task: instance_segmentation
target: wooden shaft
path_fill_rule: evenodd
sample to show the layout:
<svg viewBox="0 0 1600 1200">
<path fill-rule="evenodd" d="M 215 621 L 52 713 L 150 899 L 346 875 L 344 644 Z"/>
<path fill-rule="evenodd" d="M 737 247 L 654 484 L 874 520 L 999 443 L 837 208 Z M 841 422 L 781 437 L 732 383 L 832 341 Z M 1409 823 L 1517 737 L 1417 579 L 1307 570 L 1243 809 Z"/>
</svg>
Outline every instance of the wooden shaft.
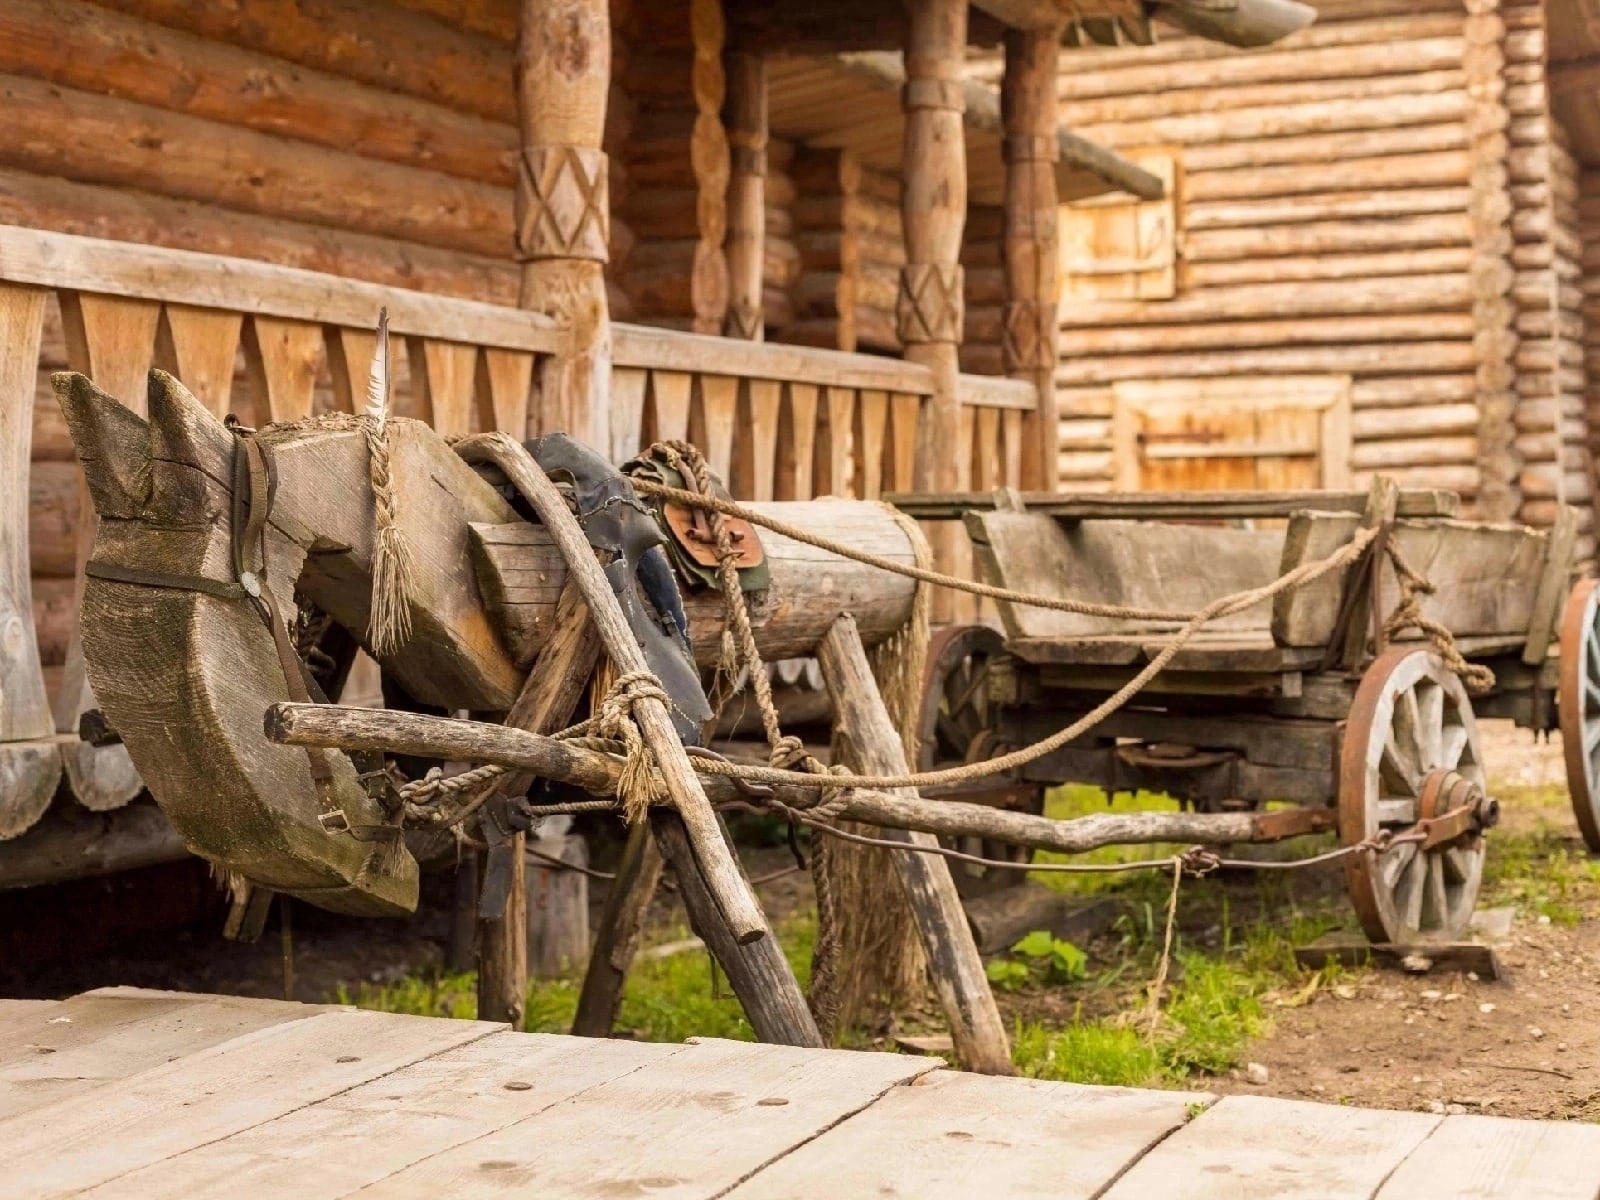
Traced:
<svg viewBox="0 0 1600 1200">
<path fill-rule="evenodd" d="M 917 925 L 932 980 L 949 1024 L 955 1049 L 964 1069 L 989 1074 L 1014 1075 L 1007 1035 L 947 864 L 942 858 L 908 849 L 890 856 Z M 902 772 L 909 770 L 902 741 L 880 693 L 852 617 L 840 617 L 818 647 L 818 657 L 836 712 L 837 728 L 845 734 L 853 766 L 862 771 Z M 914 846 L 934 846 L 938 841 L 930 834 L 887 829 L 882 836 Z"/>
<path fill-rule="evenodd" d="M 523 148 L 518 180 L 518 257 L 523 263 L 519 306 L 553 315 L 571 327 L 572 343 L 569 353 L 554 356 L 543 369 L 539 431 L 562 430 L 607 453 L 610 448 L 611 329 L 604 271 L 609 218 L 608 168 L 601 150 L 610 80 L 611 32 L 608 0 L 521 0 L 516 86 Z"/>
<path fill-rule="evenodd" d="M 266 734 L 271 740 L 288 745 L 374 751 L 444 760 L 502 764 L 603 796 L 614 795 L 622 764 L 618 758 L 553 739 L 489 724 L 394 711 L 339 706 L 279 703 L 266 710 Z M 841 817 L 886 828 L 898 828 L 947 837 L 971 837 L 1068 854 L 1083 853 L 1109 845 L 1173 843 L 1227 844 L 1274 840 L 1279 836 L 1265 830 L 1256 814 L 1163 812 L 1094 815 L 1065 821 L 952 800 L 937 800 L 874 790 L 850 790 Z M 709 775 L 700 776 L 708 798 L 719 805 L 747 800 L 730 777 Z M 773 789 L 776 801 L 803 809 L 814 801 L 816 789 L 783 784 Z"/>
<path fill-rule="evenodd" d="M 1053 25 L 1034 31 L 1008 30 L 1005 39 L 1005 63 L 1001 94 L 1006 167 L 1003 243 L 1006 293 L 1002 346 L 1007 375 L 1032 382 L 1037 390 L 1036 410 L 1024 420 L 1023 446 L 1034 448 L 1023 460 L 1023 486 L 1052 492 L 1058 484 L 1058 409 L 1054 379 L 1057 353 L 1058 200 L 1055 167 L 1059 152 L 1057 132 L 1057 62 L 1061 27 Z"/>
<path fill-rule="evenodd" d="M 627 974 L 636 953 L 649 908 L 662 874 L 663 858 L 650 824 L 641 822 L 632 829 L 604 905 L 571 1030 L 575 1036 L 610 1037 L 617 1015 Z"/>
<path fill-rule="evenodd" d="M 648 697 L 634 704 L 633 716 L 661 772 L 666 789 L 678 809 L 710 891 L 740 942 L 758 940 L 767 934 L 766 922 L 723 837 L 703 790 L 675 730 L 666 704 Z M 620 675 L 648 672 L 648 664 L 603 571 L 576 520 L 559 491 L 517 443 L 497 433 L 480 440 L 497 448 L 495 459 L 515 487 L 527 498 L 555 541 L 587 603 L 606 650 Z"/>
<path fill-rule="evenodd" d="M 763 56 L 733 51 L 727 55 L 727 97 L 725 115 L 730 152 L 730 174 L 727 203 L 727 230 L 726 253 L 729 282 L 729 300 L 725 331 L 728 336 L 757 341 L 763 340 L 763 276 L 765 245 L 765 191 L 768 108 L 766 68 Z"/>
<path fill-rule="evenodd" d="M 566 726 L 593 673 L 599 656 L 599 638 L 577 583 L 570 576 L 557 604 L 555 632 L 541 650 L 505 720 L 506 727 L 543 735 Z M 481 921 L 478 938 L 478 990 L 480 1019 L 508 1022 L 519 1029 L 523 1020 L 528 980 L 527 932 L 528 916 L 525 833 L 512 834 L 512 879 L 504 908 L 498 919 Z M 527 772 L 516 772 L 500 780 L 497 790 L 502 797 L 524 793 L 533 780 Z"/>
<path fill-rule="evenodd" d="M 775 937 L 765 937 L 753 942 L 742 942 L 730 929 L 719 906 L 707 888 L 705 875 L 679 813 L 660 807 L 650 814 L 650 827 L 664 859 L 672 866 L 691 925 L 721 966 L 747 1014 L 758 1039 L 765 1042 L 815 1048 L 825 1045 L 790 965 Z"/>
</svg>

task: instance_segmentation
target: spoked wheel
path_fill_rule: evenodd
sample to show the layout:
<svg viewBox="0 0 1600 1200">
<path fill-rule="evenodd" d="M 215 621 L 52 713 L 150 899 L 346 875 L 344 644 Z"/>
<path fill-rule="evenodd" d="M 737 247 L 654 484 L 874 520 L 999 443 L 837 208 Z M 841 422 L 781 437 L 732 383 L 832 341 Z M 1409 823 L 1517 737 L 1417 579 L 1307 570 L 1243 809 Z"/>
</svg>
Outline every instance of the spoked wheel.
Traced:
<svg viewBox="0 0 1600 1200">
<path fill-rule="evenodd" d="M 986 671 L 991 660 L 1002 652 L 1003 640 L 998 632 L 985 625 L 952 626 L 938 632 L 931 641 L 923 682 L 923 696 L 919 734 L 919 769 L 925 770 L 977 761 L 984 748 L 983 741 L 991 731 Z"/>
<path fill-rule="evenodd" d="M 931 641 L 925 672 L 919 736 L 918 769 L 931 770 L 987 760 L 1002 752 L 993 727 L 988 679 L 991 662 L 1004 651 L 1002 635 L 986 625 L 952 626 L 938 632 Z M 969 896 L 1021 883 L 1027 878 L 1023 871 L 1003 869 L 993 870 L 977 864 L 954 862 L 950 865 L 960 891 Z M 1029 851 L 1006 844 L 965 837 L 952 843 L 955 849 L 982 857 L 1024 862 L 1032 856 Z M 931 799 L 940 796 L 937 789 L 927 793 Z"/>
<path fill-rule="evenodd" d="M 1557 706 L 1571 803 L 1584 840 L 1592 852 L 1600 853 L 1600 586 L 1600 579 L 1582 579 L 1570 593 L 1562 618 Z"/>
<path fill-rule="evenodd" d="M 1400 835 L 1418 822 L 1483 804 L 1484 775 L 1479 737 L 1468 696 L 1459 679 L 1429 650 L 1401 647 L 1382 654 L 1364 674 L 1348 717 L 1340 763 L 1339 824 L 1341 844 L 1355 845 L 1384 831 Z M 1360 852 L 1344 858 L 1347 890 L 1367 936 L 1374 942 L 1405 945 L 1457 939 L 1465 932 L 1479 892 L 1485 852 L 1481 835 L 1473 831 L 1432 846 L 1407 841 L 1378 854 Z"/>
</svg>

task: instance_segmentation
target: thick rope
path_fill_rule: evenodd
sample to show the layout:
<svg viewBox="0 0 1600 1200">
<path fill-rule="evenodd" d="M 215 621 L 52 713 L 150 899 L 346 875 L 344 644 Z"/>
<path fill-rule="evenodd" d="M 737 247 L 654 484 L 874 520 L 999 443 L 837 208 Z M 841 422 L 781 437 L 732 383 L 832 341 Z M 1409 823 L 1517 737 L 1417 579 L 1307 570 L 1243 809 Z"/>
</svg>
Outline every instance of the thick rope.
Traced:
<svg viewBox="0 0 1600 1200">
<path fill-rule="evenodd" d="M 646 670 L 619 675 L 600 702 L 594 723 L 603 734 L 620 742 L 624 749 L 624 764 L 617 784 L 617 793 L 623 804 L 624 818 L 630 826 L 647 816 L 649 807 L 659 797 L 657 777 L 653 769 L 654 759 L 634 718 L 633 707 L 642 700 L 651 699 L 670 705 L 670 698 L 654 675 Z"/>
<path fill-rule="evenodd" d="M 1415 628 L 1421 633 L 1449 670 L 1458 675 L 1469 693 L 1479 695 L 1492 691 L 1496 683 L 1496 676 L 1488 666 L 1466 660 L 1457 646 L 1454 635 L 1448 628 L 1426 617 L 1421 610 L 1421 597 L 1434 595 L 1437 587 L 1411 566 L 1391 538 L 1387 543 L 1387 553 L 1395 571 L 1400 593 L 1398 603 L 1385 624 L 1385 634 L 1391 638 L 1407 628 Z"/>
</svg>

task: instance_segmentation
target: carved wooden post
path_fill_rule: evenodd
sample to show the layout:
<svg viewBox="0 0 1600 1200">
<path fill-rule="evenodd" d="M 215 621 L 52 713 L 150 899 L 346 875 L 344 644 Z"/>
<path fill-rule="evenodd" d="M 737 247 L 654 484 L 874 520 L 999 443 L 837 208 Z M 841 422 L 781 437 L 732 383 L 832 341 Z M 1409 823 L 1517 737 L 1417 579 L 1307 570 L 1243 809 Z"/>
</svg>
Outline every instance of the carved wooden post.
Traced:
<svg viewBox="0 0 1600 1200">
<path fill-rule="evenodd" d="M 902 212 L 907 264 L 902 268 L 896 310 L 897 331 L 907 360 L 928 366 L 933 374 L 933 394 L 918 429 L 917 486 L 921 490 L 954 491 L 962 487 L 958 351 L 964 320 L 964 277 L 959 262 L 967 206 L 963 66 L 967 34 L 967 6 L 964 0 L 907 0 L 909 27 L 905 64 Z M 966 541 L 959 525 L 945 521 L 929 531 L 936 561 L 946 569 L 958 568 Z M 949 619 L 954 614 L 949 593 L 935 597 L 935 619 Z"/>
<path fill-rule="evenodd" d="M 516 184 L 515 256 L 523 265 L 520 306 L 550 314 L 571 325 L 574 340 L 568 354 L 555 356 L 546 367 L 541 390 L 545 407 L 543 428 L 564 430 L 604 451 L 609 449 L 609 397 L 612 348 L 604 269 L 608 258 L 609 214 L 607 159 L 601 148 L 610 75 L 610 22 L 607 0 L 523 0 L 519 40 L 517 85 L 522 141 Z"/>
<path fill-rule="evenodd" d="M 765 190 L 768 111 L 765 59 L 759 55 L 734 51 L 728 55 L 726 124 L 731 153 L 731 172 L 728 193 L 726 253 L 730 292 L 724 330 L 727 336 L 756 341 L 763 340 L 763 272 L 765 245 Z"/>
<path fill-rule="evenodd" d="M 695 114 L 689 151 L 697 188 L 697 220 L 699 240 L 694 253 L 690 286 L 693 311 L 692 328 L 695 333 L 720 334 L 728 317 L 729 295 L 728 261 L 723 247 L 728 231 L 730 160 L 729 144 L 721 115 L 727 93 L 723 59 L 726 31 L 722 0 L 689 0 L 693 58 L 690 78 Z"/>
<path fill-rule="evenodd" d="M 1037 391 L 1036 409 L 1023 422 L 1022 486 L 1027 489 L 1053 491 L 1057 488 L 1059 427 L 1054 377 L 1058 352 L 1057 288 L 1058 270 L 1058 202 L 1055 167 L 1059 155 L 1056 73 L 1060 26 L 1041 30 L 1007 30 L 1001 99 L 1006 169 L 1003 249 L 1006 286 L 1002 341 L 1004 367 L 1008 376 L 1033 382 Z"/>
</svg>

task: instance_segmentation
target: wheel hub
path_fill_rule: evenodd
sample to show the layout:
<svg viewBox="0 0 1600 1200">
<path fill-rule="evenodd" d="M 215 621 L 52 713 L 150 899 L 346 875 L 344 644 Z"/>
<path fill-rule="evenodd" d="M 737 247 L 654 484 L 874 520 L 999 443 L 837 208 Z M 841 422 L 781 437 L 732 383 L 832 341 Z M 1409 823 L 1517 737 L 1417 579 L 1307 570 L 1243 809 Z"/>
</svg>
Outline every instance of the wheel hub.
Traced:
<svg viewBox="0 0 1600 1200">
<path fill-rule="evenodd" d="M 1414 830 L 1423 834 L 1422 849 L 1427 850 L 1466 838 L 1475 838 L 1499 822 L 1499 803 L 1487 796 L 1480 785 L 1452 769 L 1434 769 L 1424 777 L 1418 804 L 1419 819 Z"/>
</svg>

